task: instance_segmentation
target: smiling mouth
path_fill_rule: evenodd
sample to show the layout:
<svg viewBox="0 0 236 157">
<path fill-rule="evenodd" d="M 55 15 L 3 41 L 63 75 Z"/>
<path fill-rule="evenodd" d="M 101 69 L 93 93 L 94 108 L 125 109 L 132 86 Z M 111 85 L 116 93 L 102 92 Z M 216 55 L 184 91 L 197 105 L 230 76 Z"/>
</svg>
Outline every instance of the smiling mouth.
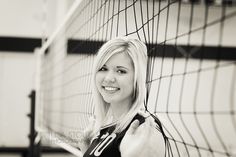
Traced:
<svg viewBox="0 0 236 157">
<path fill-rule="evenodd" d="M 108 86 L 103 86 L 101 87 L 107 91 L 114 92 L 120 90 L 120 88 Z"/>
</svg>

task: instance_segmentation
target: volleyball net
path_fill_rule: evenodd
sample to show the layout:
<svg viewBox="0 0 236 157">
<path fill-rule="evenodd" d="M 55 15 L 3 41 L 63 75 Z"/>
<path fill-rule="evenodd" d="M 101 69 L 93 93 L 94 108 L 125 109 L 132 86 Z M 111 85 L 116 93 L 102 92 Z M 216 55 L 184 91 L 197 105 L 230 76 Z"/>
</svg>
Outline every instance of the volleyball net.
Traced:
<svg viewBox="0 0 236 157">
<path fill-rule="evenodd" d="M 37 91 L 37 127 L 42 137 L 49 137 L 49 142 L 57 144 L 77 155 L 78 145 L 82 133 L 88 124 L 90 116 L 94 114 L 94 103 L 91 92 L 91 72 L 95 55 L 97 51 L 103 43 L 117 36 L 128 36 L 140 39 L 147 44 L 148 52 L 148 62 L 147 91 L 148 99 L 146 108 L 161 121 L 165 133 L 170 143 L 170 150 L 165 156 L 191 157 L 212 156 L 217 157 L 236 156 L 236 112 L 236 31 L 235 27 L 236 21 L 236 10 L 235 1 L 227 0 L 137 0 L 83 0 L 74 2 L 65 19 L 54 33 L 48 39 L 39 51 L 40 64 Z"/>
</svg>

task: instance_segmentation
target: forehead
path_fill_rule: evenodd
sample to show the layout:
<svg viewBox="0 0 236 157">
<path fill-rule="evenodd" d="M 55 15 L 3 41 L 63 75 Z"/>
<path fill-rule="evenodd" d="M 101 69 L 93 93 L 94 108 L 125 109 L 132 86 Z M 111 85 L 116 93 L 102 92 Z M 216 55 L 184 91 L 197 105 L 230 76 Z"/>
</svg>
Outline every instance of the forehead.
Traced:
<svg viewBox="0 0 236 157">
<path fill-rule="evenodd" d="M 105 63 L 108 67 L 109 65 L 113 66 L 121 66 L 133 68 L 133 62 L 131 58 L 127 53 L 121 52 L 119 53 L 117 53 L 111 56 Z"/>
</svg>

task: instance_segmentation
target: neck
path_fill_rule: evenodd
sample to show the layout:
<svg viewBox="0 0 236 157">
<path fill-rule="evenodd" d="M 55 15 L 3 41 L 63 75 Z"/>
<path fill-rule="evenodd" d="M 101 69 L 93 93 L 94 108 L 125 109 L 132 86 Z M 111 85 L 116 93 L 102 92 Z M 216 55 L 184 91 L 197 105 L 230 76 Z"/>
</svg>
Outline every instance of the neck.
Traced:
<svg viewBox="0 0 236 157">
<path fill-rule="evenodd" d="M 120 118 L 124 115 L 127 114 L 130 108 L 131 104 L 131 102 L 124 102 L 120 103 L 114 103 L 110 104 L 110 108 L 112 112 L 113 120 L 114 121 L 118 120 Z"/>
</svg>

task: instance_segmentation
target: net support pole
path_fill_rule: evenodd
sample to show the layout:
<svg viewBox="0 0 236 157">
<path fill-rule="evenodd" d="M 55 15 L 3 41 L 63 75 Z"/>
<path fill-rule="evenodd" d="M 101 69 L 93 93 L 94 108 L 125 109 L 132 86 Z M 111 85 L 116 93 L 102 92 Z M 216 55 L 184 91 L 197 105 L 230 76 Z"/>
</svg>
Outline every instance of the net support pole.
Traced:
<svg viewBox="0 0 236 157">
<path fill-rule="evenodd" d="M 42 101 L 40 101 L 43 96 L 40 91 L 41 89 L 40 83 L 41 81 L 41 68 L 43 56 L 45 54 L 40 53 L 40 49 L 38 48 L 36 48 L 34 52 L 36 62 L 35 67 L 35 71 L 34 88 L 37 94 L 36 93 L 35 108 L 36 112 L 35 119 L 35 128 L 38 133 L 42 132 L 43 130 L 41 123 L 42 123 L 43 106 Z"/>
<path fill-rule="evenodd" d="M 31 105 L 30 103 L 31 107 L 30 112 L 28 115 L 28 116 L 30 119 L 30 127 L 29 142 L 29 155 L 27 156 L 32 157 L 34 157 L 35 150 L 34 147 L 35 149 L 34 144 L 36 135 L 35 126 L 35 90 L 34 91 L 33 89 L 29 95 L 30 101 L 31 99 Z"/>
</svg>

